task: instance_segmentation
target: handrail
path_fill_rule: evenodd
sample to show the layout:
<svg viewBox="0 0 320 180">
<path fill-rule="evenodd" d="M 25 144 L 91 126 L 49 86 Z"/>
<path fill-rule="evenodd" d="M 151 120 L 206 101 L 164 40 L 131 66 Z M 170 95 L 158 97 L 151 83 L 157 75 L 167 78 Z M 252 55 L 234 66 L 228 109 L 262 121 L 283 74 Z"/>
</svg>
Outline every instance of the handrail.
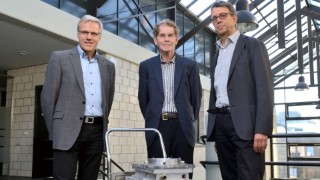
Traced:
<svg viewBox="0 0 320 180">
<path fill-rule="evenodd" d="M 270 138 L 271 144 L 273 144 L 273 138 L 305 138 L 320 137 L 320 133 L 289 133 L 291 134 L 283 133 L 279 133 L 275 134 L 272 134 Z M 265 162 L 265 165 L 276 166 L 315 166 L 320 166 L 320 163 L 316 162 L 276 162 L 270 161 L 272 162 Z M 200 161 L 200 165 L 201 163 L 203 167 L 206 168 L 205 166 L 210 164 L 211 165 L 219 165 L 219 162 L 217 161 Z M 205 134 L 201 139 L 205 140 L 206 143 L 206 140 L 207 136 Z M 272 154 L 272 145 L 271 148 L 271 159 L 273 159 Z M 273 169 L 272 167 L 271 170 L 271 171 L 273 171 Z M 272 173 L 273 176 L 273 172 Z"/>
<path fill-rule="evenodd" d="M 160 132 L 156 129 L 152 128 L 112 128 L 108 129 L 105 135 L 106 146 L 107 158 L 107 172 L 108 180 L 111 180 L 111 161 L 109 145 L 108 135 L 112 132 L 115 131 L 144 131 L 144 132 L 148 131 L 152 131 L 158 134 L 160 142 L 162 149 L 163 157 L 165 158 L 167 157 L 164 145 L 162 136 Z"/>
<path fill-rule="evenodd" d="M 278 138 L 293 137 L 320 137 L 320 133 L 292 133 L 288 134 L 282 133 L 279 133 L 271 135 L 272 138 Z"/>
<path fill-rule="evenodd" d="M 320 166 L 320 163 L 308 162 L 310 163 L 306 162 L 265 162 L 265 165 L 270 165 L 274 166 L 272 165 L 287 166 Z M 206 164 L 215 165 L 219 165 L 219 162 L 217 161 L 200 161 L 200 162 L 205 169 L 205 167 Z"/>
</svg>

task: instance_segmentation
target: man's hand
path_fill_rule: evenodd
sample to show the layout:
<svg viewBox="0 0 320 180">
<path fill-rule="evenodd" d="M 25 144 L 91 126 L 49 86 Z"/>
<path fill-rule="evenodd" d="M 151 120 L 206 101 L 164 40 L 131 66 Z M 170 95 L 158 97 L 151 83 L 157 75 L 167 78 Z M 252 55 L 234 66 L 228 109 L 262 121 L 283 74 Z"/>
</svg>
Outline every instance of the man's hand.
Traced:
<svg viewBox="0 0 320 180">
<path fill-rule="evenodd" d="M 268 136 L 267 136 L 263 134 L 255 134 L 254 137 L 254 141 L 253 148 L 256 153 L 263 153 L 265 150 L 267 146 L 268 142 Z"/>
</svg>

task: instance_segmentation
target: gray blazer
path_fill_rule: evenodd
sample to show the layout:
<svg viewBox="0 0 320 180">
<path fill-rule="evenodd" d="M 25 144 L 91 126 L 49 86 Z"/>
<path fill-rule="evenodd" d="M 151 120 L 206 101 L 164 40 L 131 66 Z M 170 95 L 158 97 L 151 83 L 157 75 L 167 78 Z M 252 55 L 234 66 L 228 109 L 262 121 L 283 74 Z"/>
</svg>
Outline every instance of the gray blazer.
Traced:
<svg viewBox="0 0 320 180">
<path fill-rule="evenodd" d="M 80 132 L 83 120 L 85 109 L 85 94 L 83 78 L 81 64 L 78 50 L 76 47 L 69 50 L 53 52 L 47 67 L 43 89 L 41 95 L 41 107 L 49 134 L 49 139 L 53 141 L 53 149 L 68 150 L 75 142 Z M 115 67 L 113 63 L 101 56 L 98 56 L 98 62 L 101 78 L 102 105 L 104 124 L 104 133 L 107 130 L 108 118 L 111 108 L 114 94 L 115 74 Z"/>
<path fill-rule="evenodd" d="M 273 124 L 273 110 L 274 100 L 273 79 L 268 54 L 265 45 L 256 39 L 241 34 L 237 42 L 231 62 L 227 87 L 227 91 L 229 99 L 232 120 L 237 134 L 242 140 L 253 140 L 255 132 L 270 136 L 272 134 Z M 214 140 L 214 136 L 212 136 L 216 116 L 212 113 L 216 107 L 215 105 L 216 99 L 216 93 L 214 87 L 214 77 L 215 69 L 214 67 L 211 76 L 211 87 L 209 104 L 208 117 L 207 137 L 211 140 Z M 213 67 L 217 65 L 218 51 L 213 58 Z"/>
<path fill-rule="evenodd" d="M 176 55 L 175 64 L 174 87 L 174 100 L 180 122 L 186 138 L 191 147 L 195 147 L 195 122 L 198 118 L 200 108 L 201 104 L 202 90 L 199 73 L 199 70 L 196 62 L 178 55 Z M 139 89 L 138 96 L 140 108 L 145 120 L 145 128 L 154 128 L 158 129 L 164 101 L 164 96 L 161 64 L 160 55 L 157 55 L 140 63 L 139 72 Z M 154 140 L 155 134 L 146 132 L 146 137 L 147 145 L 150 146 Z"/>
</svg>

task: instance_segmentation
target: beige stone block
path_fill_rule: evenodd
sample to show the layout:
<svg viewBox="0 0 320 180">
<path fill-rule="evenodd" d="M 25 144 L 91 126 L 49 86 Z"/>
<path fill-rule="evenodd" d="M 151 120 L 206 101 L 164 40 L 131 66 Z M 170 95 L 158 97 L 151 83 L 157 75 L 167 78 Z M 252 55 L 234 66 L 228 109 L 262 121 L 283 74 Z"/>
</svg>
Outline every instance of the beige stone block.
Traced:
<svg viewBox="0 0 320 180">
<path fill-rule="evenodd" d="M 13 81 L 14 84 L 20 84 L 22 81 L 22 76 L 14 76 Z"/>
<path fill-rule="evenodd" d="M 133 128 L 134 128 L 134 121 L 130 120 L 128 122 L 128 127 Z"/>
<path fill-rule="evenodd" d="M 130 99 L 130 103 L 134 104 L 138 104 L 138 100 L 136 96 L 132 96 L 131 94 Z"/>
<path fill-rule="evenodd" d="M 123 112 L 122 115 L 122 120 L 124 120 L 128 121 L 130 118 L 129 113 L 127 112 Z M 129 125 L 128 123 L 128 127 L 132 127 Z"/>
<path fill-rule="evenodd" d="M 34 100 L 35 99 L 29 98 L 25 98 L 23 104 L 25 106 L 32 105 L 32 103 Z"/>
<path fill-rule="evenodd" d="M 38 73 L 44 73 L 45 72 L 47 68 L 47 64 L 45 64 L 41 65 L 35 66 L 35 71 Z"/>
<path fill-rule="evenodd" d="M 20 91 L 24 90 L 24 84 L 23 83 L 19 83 L 18 85 L 17 83 L 17 89 L 15 90 Z"/>
<path fill-rule="evenodd" d="M 138 73 L 131 70 L 128 70 L 128 78 L 131 80 L 135 78 L 135 74 Z"/>
<path fill-rule="evenodd" d="M 12 169 L 16 170 L 20 170 L 21 168 L 21 162 L 13 162 L 12 165 Z"/>
<path fill-rule="evenodd" d="M 120 87 L 118 83 L 115 83 L 115 92 L 119 92 Z"/>
<path fill-rule="evenodd" d="M 25 113 L 23 114 L 28 113 L 29 109 L 28 110 L 28 106 L 22 106 L 21 109 L 21 113 Z"/>
<path fill-rule="evenodd" d="M 126 86 L 130 86 L 130 79 L 127 77 L 123 77 L 122 82 L 122 84 Z"/>
<path fill-rule="evenodd" d="M 113 117 L 116 118 L 121 119 L 122 117 L 122 111 L 118 110 L 113 110 Z"/>
<path fill-rule="evenodd" d="M 24 84 L 24 89 L 27 90 L 33 89 L 33 84 L 29 82 Z"/>
<path fill-rule="evenodd" d="M 32 81 L 33 85 L 34 86 L 43 85 L 45 80 L 45 73 L 43 73 L 39 72 L 39 73 L 33 75 L 33 83 Z"/>
<path fill-rule="evenodd" d="M 30 75 L 24 75 L 23 77 L 22 75 L 21 81 L 22 83 L 29 82 L 30 82 Z"/>
<path fill-rule="evenodd" d="M 15 106 L 17 107 L 20 106 L 18 107 L 23 106 L 23 99 L 16 99 L 15 102 Z M 19 113 L 20 115 L 20 112 Z"/>
<path fill-rule="evenodd" d="M 25 91 L 20 91 L 21 95 L 21 98 L 28 98 L 30 93 L 30 91 L 28 90 L 23 90 Z"/>
<path fill-rule="evenodd" d="M 120 102 L 120 110 L 123 111 L 128 111 L 128 107 L 127 102 Z M 125 96 L 127 96 L 126 94 Z"/>
<path fill-rule="evenodd" d="M 121 102 L 127 103 L 125 104 L 129 103 L 130 99 L 129 101 L 129 95 L 127 94 L 122 94 L 122 97 L 123 101 Z"/>
<path fill-rule="evenodd" d="M 132 80 L 131 78 L 130 83 L 130 87 L 133 87 L 131 88 L 137 89 L 138 87 L 138 81 L 136 79 Z"/>
<path fill-rule="evenodd" d="M 136 127 L 135 124 L 136 117 L 136 113 L 134 112 L 130 112 L 132 111 L 129 112 L 130 116 L 129 115 L 131 122 L 132 120 L 132 126 L 129 127 Z"/>
<path fill-rule="evenodd" d="M 127 61 L 123 61 L 122 68 L 126 69 L 130 69 L 131 66 L 129 65 L 132 64 Z"/>
<path fill-rule="evenodd" d="M 34 105 L 30 105 L 29 107 L 28 105 L 28 111 L 29 109 L 28 113 L 34 113 L 35 112 L 35 108 Z"/>
<path fill-rule="evenodd" d="M 19 157 L 18 161 L 22 162 L 26 162 L 27 158 L 26 159 L 26 154 L 24 153 L 20 154 L 19 153 Z M 26 170 L 25 168 L 24 170 Z M 21 163 L 21 165 L 22 165 L 22 164 Z"/>
<path fill-rule="evenodd" d="M 139 65 L 131 63 L 131 65 L 130 70 L 134 72 L 138 72 L 139 66 Z"/>
<path fill-rule="evenodd" d="M 124 77 L 128 77 L 127 69 L 123 68 L 119 68 L 120 72 L 120 76 Z"/>
<path fill-rule="evenodd" d="M 121 85 L 120 86 L 120 93 L 125 94 L 127 93 L 127 86 Z"/>
<path fill-rule="evenodd" d="M 123 98 L 122 97 L 122 93 L 118 92 L 115 92 L 114 97 L 114 101 L 118 101 L 121 102 Z"/>
<path fill-rule="evenodd" d="M 131 103 L 129 104 L 128 105 L 128 112 L 135 112 L 135 105 Z M 131 115 L 130 116 L 131 118 Z"/>
<path fill-rule="evenodd" d="M 26 68 L 26 73 L 29 74 L 35 74 L 36 72 L 36 66 L 31 66 Z"/>
<path fill-rule="evenodd" d="M 21 112 L 20 107 L 13 107 L 13 114 L 20 114 Z"/>
<path fill-rule="evenodd" d="M 116 73 L 115 82 L 116 83 L 121 85 L 122 83 L 122 79 L 123 77 L 121 75 L 117 74 Z"/>
</svg>

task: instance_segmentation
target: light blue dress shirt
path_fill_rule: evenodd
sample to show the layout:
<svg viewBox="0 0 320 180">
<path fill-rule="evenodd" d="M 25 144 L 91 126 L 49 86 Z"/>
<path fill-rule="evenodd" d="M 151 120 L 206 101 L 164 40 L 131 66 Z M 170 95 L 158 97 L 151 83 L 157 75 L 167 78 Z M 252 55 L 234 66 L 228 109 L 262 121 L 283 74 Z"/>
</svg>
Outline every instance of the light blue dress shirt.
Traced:
<svg viewBox="0 0 320 180">
<path fill-rule="evenodd" d="M 101 81 L 100 72 L 97 59 L 97 52 L 94 58 L 90 59 L 88 57 L 82 49 L 78 45 L 78 49 L 80 57 L 81 64 L 84 83 L 85 93 L 86 102 L 84 115 L 87 116 L 93 116 L 98 117 L 103 115 L 102 110 L 102 102 L 101 85 Z"/>
<path fill-rule="evenodd" d="M 216 107 L 220 108 L 229 106 L 229 100 L 227 92 L 227 88 L 229 73 L 232 58 L 236 44 L 240 35 L 239 31 L 237 31 L 233 34 L 222 44 L 220 40 L 217 41 L 216 44 L 219 51 L 219 54 L 216 67 L 215 66 L 214 82 L 214 86 L 216 93 L 217 100 L 216 101 Z"/>
</svg>

